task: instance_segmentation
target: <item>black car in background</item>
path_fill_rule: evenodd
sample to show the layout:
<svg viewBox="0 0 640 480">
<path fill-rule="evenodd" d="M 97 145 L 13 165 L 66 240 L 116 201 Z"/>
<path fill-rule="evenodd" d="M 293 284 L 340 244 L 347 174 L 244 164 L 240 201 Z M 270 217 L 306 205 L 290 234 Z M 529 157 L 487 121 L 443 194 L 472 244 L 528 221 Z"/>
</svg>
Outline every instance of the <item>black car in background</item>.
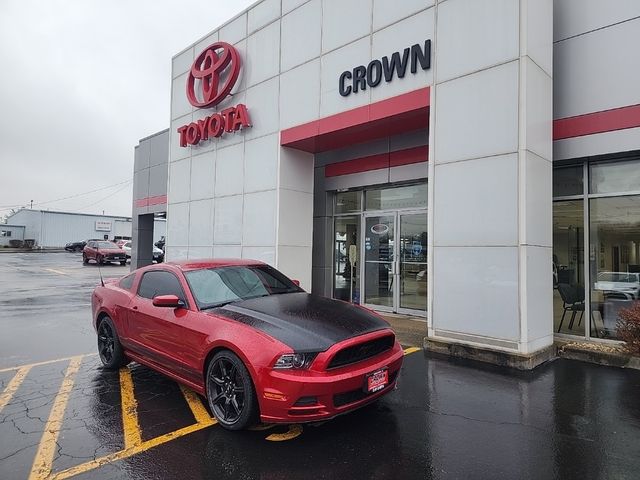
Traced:
<svg viewBox="0 0 640 480">
<path fill-rule="evenodd" d="M 78 242 L 71 242 L 66 244 L 64 248 L 66 251 L 73 252 L 80 252 L 83 250 L 87 243 L 87 241 L 82 241 Z"/>
</svg>

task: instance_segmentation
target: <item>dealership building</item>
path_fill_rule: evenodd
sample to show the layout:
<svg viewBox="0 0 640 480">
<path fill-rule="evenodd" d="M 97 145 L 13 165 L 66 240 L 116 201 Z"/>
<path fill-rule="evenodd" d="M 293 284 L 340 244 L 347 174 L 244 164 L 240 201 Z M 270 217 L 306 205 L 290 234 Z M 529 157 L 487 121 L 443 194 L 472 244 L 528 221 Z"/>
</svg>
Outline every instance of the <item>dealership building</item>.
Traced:
<svg viewBox="0 0 640 480">
<path fill-rule="evenodd" d="M 209 257 L 239 257 L 263 260 L 295 279 L 308 291 L 423 320 L 432 346 L 461 344 L 542 361 L 557 337 L 615 340 L 617 311 L 640 296 L 640 59 L 633 48 L 640 43 L 640 1 L 553 0 L 262 0 L 180 52 L 172 60 L 171 121 L 169 130 L 143 140 L 136 149 L 134 192 L 134 231 L 147 236 L 152 216 L 167 212 L 167 260 Z"/>
</svg>

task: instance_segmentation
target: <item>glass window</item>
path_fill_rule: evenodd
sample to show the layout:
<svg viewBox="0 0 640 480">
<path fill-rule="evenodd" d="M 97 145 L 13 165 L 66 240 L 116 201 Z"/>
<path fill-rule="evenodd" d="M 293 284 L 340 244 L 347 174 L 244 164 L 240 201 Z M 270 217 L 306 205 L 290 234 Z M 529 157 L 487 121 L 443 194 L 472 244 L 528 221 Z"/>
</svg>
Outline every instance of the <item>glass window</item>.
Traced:
<svg viewBox="0 0 640 480">
<path fill-rule="evenodd" d="M 592 310 L 591 323 L 592 335 L 608 338 L 616 338 L 616 326 L 619 310 L 630 306 L 636 300 L 640 298 L 640 196 L 623 196 L 608 198 L 599 198 L 590 200 L 590 253 L 591 295 Z"/>
<path fill-rule="evenodd" d="M 161 295 L 175 295 L 180 299 L 186 302 L 185 296 L 181 286 L 176 276 L 170 272 L 160 271 L 149 271 L 151 272 L 146 272 L 142 278 L 138 291 L 138 295 L 145 298 L 152 299 L 156 296 Z"/>
<path fill-rule="evenodd" d="M 369 190 L 365 192 L 366 206 L 366 210 L 380 210 L 410 208 L 425 208 L 427 205 L 427 183 L 423 184 L 383 189 Z"/>
<path fill-rule="evenodd" d="M 640 188 L 640 159 L 618 162 L 594 164 L 590 166 L 590 193 L 598 194 L 607 193 L 637 192 Z"/>
<path fill-rule="evenodd" d="M 335 213 L 339 214 L 357 212 L 361 211 L 361 205 L 362 191 L 351 191 L 349 192 L 342 192 L 336 193 L 335 198 Z"/>
<path fill-rule="evenodd" d="M 553 173 L 553 196 L 555 197 L 575 195 L 583 195 L 583 166 L 581 165 L 575 166 L 554 168 Z"/>
<path fill-rule="evenodd" d="M 120 288 L 122 288 L 126 290 L 130 290 L 133 284 L 135 277 L 135 273 L 127 276 L 120 280 L 119 284 Z"/>
<path fill-rule="evenodd" d="M 583 200 L 561 201 L 553 203 L 553 244 L 552 269 L 554 290 L 553 294 L 554 318 L 554 332 L 584 336 L 585 329 L 583 323 L 585 301 L 584 278 L 584 231 Z"/>
<path fill-rule="evenodd" d="M 334 227 L 334 298 L 346 301 L 350 301 L 350 294 L 354 303 L 359 303 L 360 298 L 359 267 L 358 261 L 359 253 L 359 240 L 360 216 L 347 216 L 345 217 L 336 217 Z M 351 263 L 350 256 L 350 252 L 355 253 L 355 260 Z"/>
<path fill-rule="evenodd" d="M 212 308 L 236 301 L 276 294 L 292 293 L 303 291 L 281 273 L 269 266 L 234 266 L 190 271 L 185 273 L 186 277 L 199 308 L 204 309 Z"/>
</svg>

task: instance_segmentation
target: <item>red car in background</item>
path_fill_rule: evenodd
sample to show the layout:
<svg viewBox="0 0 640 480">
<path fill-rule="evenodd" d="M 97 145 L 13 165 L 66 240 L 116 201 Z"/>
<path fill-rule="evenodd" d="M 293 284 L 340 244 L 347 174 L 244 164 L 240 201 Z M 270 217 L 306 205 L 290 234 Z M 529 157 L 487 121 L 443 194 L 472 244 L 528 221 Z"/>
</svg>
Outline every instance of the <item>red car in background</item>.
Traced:
<svg viewBox="0 0 640 480">
<path fill-rule="evenodd" d="M 297 284 L 269 265 L 249 260 L 208 260 L 171 263 L 144 267 L 119 280 L 113 280 L 95 289 L 92 296 L 92 310 L 101 361 L 108 368 L 119 368 L 133 359 L 184 384 L 207 398 L 210 407 L 221 426 L 233 430 L 242 429 L 258 421 L 295 423 L 325 420 L 350 411 L 376 400 L 394 389 L 403 360 L 403 352 L 387 322 L 373 312 L 355 305 L 305 293 Z"/>
<path fill-rule="evenodd" d="M 83 249 L 83 263 L 88 264 L 90 259 L 99 264 L 103 264 L 106 262 L 118 262 L 122 265 L 126 265 L 126 253 L 113 242 L 98 240 L 96 241 L 88 241 L 86 245 Z"/>
</svg>

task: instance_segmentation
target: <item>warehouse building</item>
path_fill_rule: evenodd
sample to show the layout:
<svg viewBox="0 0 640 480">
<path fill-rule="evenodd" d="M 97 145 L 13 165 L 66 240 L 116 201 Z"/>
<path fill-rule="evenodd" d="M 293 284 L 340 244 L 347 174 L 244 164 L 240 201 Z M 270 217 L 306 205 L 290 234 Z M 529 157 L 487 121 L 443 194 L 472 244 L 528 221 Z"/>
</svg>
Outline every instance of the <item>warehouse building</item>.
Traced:
<svg viewBox="0 0 640 480">
<path fill-rule="evenodd" d="M 262 0 L 173 57 L 167 192 L 133 198 L 168 213 L 167 260 L 213 256 L 255 258 L 272 264 L 314 293 L 357 302 L 379 311 L 409 314 L 422 319 L 432 346 L 460 344 L 514 355 L 530 366 L 547 358 L 555 337 L 615 340 L 616 311 L 640 296 L 640 56 L 628 54 L 630 46 L 640 43 L 640 2 L 579 0 L 405 0 L 396 3 L 383 0 Z"/>
</svg>

